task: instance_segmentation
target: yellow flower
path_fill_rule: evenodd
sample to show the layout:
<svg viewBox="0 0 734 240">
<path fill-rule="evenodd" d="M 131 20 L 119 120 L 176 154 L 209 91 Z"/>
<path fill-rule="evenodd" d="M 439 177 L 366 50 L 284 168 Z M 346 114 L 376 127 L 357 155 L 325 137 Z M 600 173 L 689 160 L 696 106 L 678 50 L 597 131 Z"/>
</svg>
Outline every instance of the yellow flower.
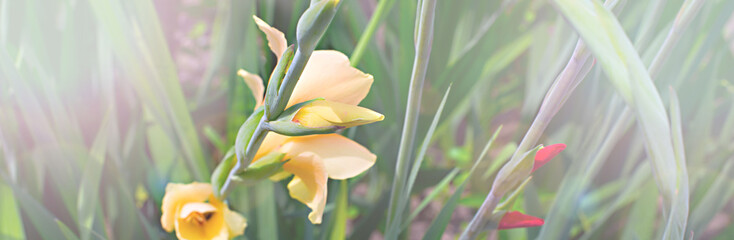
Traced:
<svg viewBox="0 0 734 240">
<path fill-rule="evenodd" d="M 226 204 L 216 199 L 210 184 L 206 183 L 176 184 L 170 182 L 166 188 L 166 192 L 162 201 L 162 212 L 161 223 L 164 230 L 170 232 L 175 229 L 178 239 L 229 239 L 243 234 L 246 226 L 246 219 L 239 214 L 230 210 Z"/>
<path fill-rule="evenodd" d="M 285 153 L 289 161 L 283 165 L 284 174 L 277 174 L 277 179 L 282 179 L 293 174 L 293 178 L 288 185 L 290 196 L 311 208 L 309 219 L 312 223 L 321 223 L 327 192 L 327 179 L 345 179 L 353 177 L 369 169 L 375 162 L 376 156 L 364 147 L 350 139 L 337 134 L 314 135 L 298 137 L 288 137 L 271 132 L 266 136 L 253 161 L 258 161 L 261 157 L 273 152 Z M 367 95 L 374 78 L 351 66 L 347 57 L 338 51 L 328 50 L 318 50 L 313 52 L 292 94 L 287 107 L 318 98 L 322 99 L 308 103 L 295 114 L 292 121 L 307 127 L 325 127 L 329 126 L 350 127 L 383 120 L 383 115 L 368 109 L 357 106 Z M 274 54 L 280 58 L 287 46 L 284 34 L 253 15 L 257 25 L 266 35 L 270 47 Z M 258 89 L 263 89 L 262 82 L 256 75 L 246 75 L 255 80 L 246 80 L 258 103 L 262 97 Z"/>
</svg>

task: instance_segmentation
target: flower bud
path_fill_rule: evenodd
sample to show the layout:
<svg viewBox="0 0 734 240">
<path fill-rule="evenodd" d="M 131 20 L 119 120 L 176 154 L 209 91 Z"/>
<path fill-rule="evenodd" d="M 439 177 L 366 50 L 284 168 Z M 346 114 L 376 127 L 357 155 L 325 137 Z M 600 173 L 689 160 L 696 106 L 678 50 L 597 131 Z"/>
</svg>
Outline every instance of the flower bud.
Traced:
<svg viewBox="0 0 734 240">
<path fill-rule="evenodd" d="M 336 12 L 339 0 L 322 0 L 317 2 L 313 2 L 309 8 L 305 11 L 299 20 L 297 26 L 297 39 L 298 47 L 301 51 L 305 50 L 311 52 L 316 46 L 316 45 L 323 35 L 334 16 Z"/>
<path fill-rule="evenodd" d="M 268 82 L 267 90 L 265 94 L 265 114 L 270 122 L 271 121 L 277 118 L 279 114 L 283 112 L 283 109 L 278 109 L 282 107 L 277 105 L 276 101 L 279 97 L 279 90 L 282 82 L 291 63 L 293 59 L 294 53 L 294 45 L 290 45 L 285 51 L 278 62 L 272 73 Z"/>
<path fill-rule="evenodd" d="M 233 180 L 239 183 L 247 185 L 253 185 L 261 180 L 266 179 L 275 174 L 282 171 L 282 166 L 288 161 L 282 161 L 285 157 L 284 153 L 273 152 L 269 154 L 262 157 L 252 164 L 244 171 L 236 175 Z"/>
<path fill-rule="evenodd" d="M 320 40 L 334 16 L 336 12 L 339 0 L 323 0 L 318 2 L 312 2 L 311 6 L 306 10 L 299 20 L 297 27 L 297 49 L 290 64 L 277 94 L 277 99 L 273 99 L 272 103 L 267 107 L 269 108 L 268 119 L 279 117 L 286 106 L 301 75 L 319 40 Z"/>
<path fill-rule="evenodd" d="M 214 191 L 214 195 L 219 199 L 223 199 L 224 196 L 222 196 L 220 191 L 228 176 L 230 172 L 234 167 L 236 163 L 236 159 L 234 156 L 234 152 L 231 148 L 225 155 L 223 159 L 217 166 L 212 173 L 211 180 L 210 180 Z"/>
<path fill-rule="evenodd" d="M 236 137 L 235 142 L 235 154 L 238 162 L 243 161 L 245 156 L 247 147 L 264 113 L 263 108 L 259 108 L 252 114 L 248 118 L 241 126 Z"/>
<path fill-rule="evenodd" d="M 384 120 L 384 115 L 363 107 L 319 99 L 309 101 L 295 105 L 290 108 L 277 120 L 269 123 L 269 129 L 278 133 L 289 136 L 299 136 L 315 134 L 328 134 L 340 129 L 362 125 Z"/>
<path fill-rule="evenodd" d="M 532 176 L 528 176 L 525 181 L 521 184 L 501 203 L 495 208 L 495 211 L 500 210 L 510 210 L 513 206 L 515 202 L 532 178 Z"/>
<path fill-rule="evenodd" d="M 541 146 L 539 146 L 527 152 L 519 159 L 512 159 L 501 168 L 496 177 L 493 184 L 492 191 L 501 196 L 513 189 L 525 180 L 530 174 L 533 168 L 535 155 Z"/>
</svg>

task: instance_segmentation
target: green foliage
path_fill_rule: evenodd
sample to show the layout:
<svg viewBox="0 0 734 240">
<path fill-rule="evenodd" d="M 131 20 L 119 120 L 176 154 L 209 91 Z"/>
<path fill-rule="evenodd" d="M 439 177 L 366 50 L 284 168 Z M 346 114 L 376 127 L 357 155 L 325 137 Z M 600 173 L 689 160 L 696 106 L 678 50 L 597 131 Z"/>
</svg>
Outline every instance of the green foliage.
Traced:
<svg viewBox="0 0 734 240">
<path fill-rule="evenodd" d="M 283 155 L 273 155 L 273 162 L 259 161 L 241 181 L 248 181 L 229 193 L 229 206 L 249 219 L 245 239 L 367 239 L 378 236 L 394 239 L 459 237 L 494 185 L 503 194 L 494 202 L 504 210 L 515 210 L 546 219 L 543 227 L 481 232 L 501 238 L 570 239 L 731 239 L 734 233 L 731 219 L 734 143 L 734 14 L 734 0 L 619 1 L 573 0 L 451 0 L 349 0 L 322 2 L 310 12 L 331 11 L 327 19 L 310 16 L 298 22 L 312 1 L 225 0 L 221 1 L 99 0 L 0 0 L 0 239 L 172 239 L 176 236 L 160 229 L 160 205 L 167 183 L 211 182 L 220 189 L 240 155 L 244 155 L 254 131 L 247 127 L 237 140 L 241 125 L 258 126 L 265 111 L 257 108 L 237 70 L 246 69 L 266 79 L 298 79 L 283 72 L 288 68 L 304 68 L 312 49 L 334 49 L 349 55 L 352 65 L 375 78 L 369 94 L 360 105 L 384 114 L 384 122 L 337 131 L 365 146 L 378 157 L 372 169 L 350 180 L 331 180 L 323 225 L 312 225 L 306 217 L 309 209 L 289 196 L 287 181 L 260 181 L 281 170 Z M 252 20 L 255 14 L 285 33 L 287 39 L 309 53 L 288 53 L 280 65 Z M 565 142 L 569 148 L 526 180 L 534 146 Z M 512 166 L 524 168 L 509 185 L 494 180 L 506 178 Z M 286 93 L 280 84 L 263 84 Z M 513 189 L 521 183 L 522 193 Z"/>
</svg>

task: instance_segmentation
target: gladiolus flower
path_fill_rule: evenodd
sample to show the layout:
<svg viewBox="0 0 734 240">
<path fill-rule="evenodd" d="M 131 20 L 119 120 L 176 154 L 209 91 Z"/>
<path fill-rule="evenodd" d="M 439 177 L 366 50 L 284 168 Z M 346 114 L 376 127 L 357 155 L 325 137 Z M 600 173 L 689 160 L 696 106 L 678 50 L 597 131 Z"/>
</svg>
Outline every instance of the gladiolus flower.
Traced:
<svg viewBox="0 0 734 240">
<path fill-rule="evenodd" d="M 285 153 L 288 160 L 283 166 L 283 172 L 270 179 L 279 180 L 291 175 L 294 176 L 288 185 L 290 196 L 312 209 L 308 217 L 311 222 L 316 224 L 321 223 L 323 213 L 326 202 L 328 178 L 343 179 L 354 177 L 370 168 L 377 157 L 364 147 L 350 139 L 337 134 L 330 134 L 289 137 L 269 132 L 254 158 L 253 163 L 272 152 Z M 385 116 L 371 110 L 357 106 L 367 95 L 374 78 L 351 66 L 347 57 L 338 51 L 326 50 L 318 50 L 313 52 L 288 102 L 287 107 L 300 103 L 320 98 L 303 106 L 291 120 L 306 127 L 325 127 L 334 126 L 340 128 L 351 127 L 382 120 Z M 287 44 L 283 33 L 253 15 L 257 25 L 265 34 L 270 48 L 279 59 L 286 49 Z M 256 98 L 262 98 L 262 94 L 258 94 L 258 89 L 263 89 L 262 80 L 257 81 L 246 81 Z"/>
<path fill-rule="evenodd" d="M 554 144 L 549 146 L 539 149 L 535 156 L 534 161 L 534 165 L 532 171 L 533 172 L 547 163 L 553 158 L 566 148 L 566 144 Z"/>
<path fill-rule="evenodd" d="M 162 201 L 162 212 L 161 223 L 164 230 L 170 232 L 175 229 L 177 237 L 181 239 L 230 239 L 243 234 L 246 226 L 246 219 L 239 214 L 230 210 L 226 204 L 218 200 L 213 194 L 213 190 L 211 185 L 207 183 L 202 183 L 180 184 L 169 183 L 166 188 L 166 192 Z"/>
<path fill-rule="evenodd" d="M 543 226 L 544 222 L 544 219 L 524 214 L 517 211 L 512 211 L 504 214 L 500 221 L 497 229 L 501 230 L 504 229 L 522 228 Z"/>
</svg>

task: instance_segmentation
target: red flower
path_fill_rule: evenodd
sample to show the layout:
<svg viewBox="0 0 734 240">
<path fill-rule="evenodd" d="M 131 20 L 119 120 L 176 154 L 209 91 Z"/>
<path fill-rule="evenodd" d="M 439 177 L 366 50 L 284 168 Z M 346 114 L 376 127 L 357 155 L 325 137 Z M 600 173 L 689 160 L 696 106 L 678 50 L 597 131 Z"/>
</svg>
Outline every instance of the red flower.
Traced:
<svg viewBox="0 0 734 240">
<path fill-rule="evenodd" d="M 498 226 L 498 230 L 507 229 L 519 228 L 536 227 L 544 225 L 544 219 L 524 214 L 517 211 L 512 211 L 506 213 L 501 219 Z"/>
<path fill-rule="evenodd" d="M 539 168 L 544 165 L 557 155 L 566 148 L 566 144 L 555 144 L 545 147 L 541 148 L 536 154 L 534 160 L 534 165 L 532 171 L 533 172 Z"/>
</svg>

